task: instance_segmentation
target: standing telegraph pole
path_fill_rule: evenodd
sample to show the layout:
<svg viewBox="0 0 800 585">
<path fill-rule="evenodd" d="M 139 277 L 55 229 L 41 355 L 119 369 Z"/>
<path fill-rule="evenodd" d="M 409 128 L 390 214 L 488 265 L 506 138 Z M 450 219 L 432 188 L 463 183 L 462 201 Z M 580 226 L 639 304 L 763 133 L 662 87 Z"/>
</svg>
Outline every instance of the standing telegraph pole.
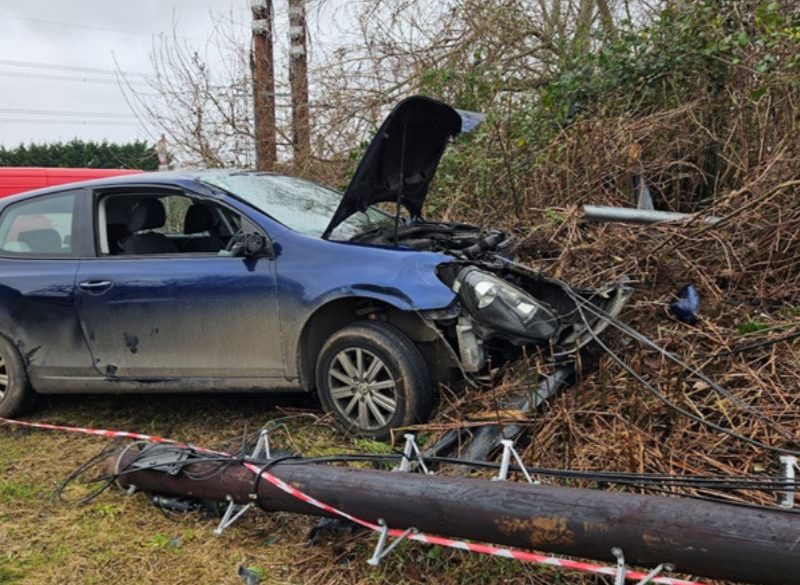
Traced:
<svg viewBox="0 0 800 585">
<path fill-rule="evenodd" d="M 295 162 L 306 161 L 310 154 L 310 129 L 306 29 L 305 0 L 288 0 L 290 51 L 290 77 L 292 109 L 293 146 Z"/>
<path fill-rule="evenodd" d="M 277 162 L 276 144 L 275 85 L 273 51 L 273 11 L 272 0 L 251 0 L 253 45 L 251 56 L 251 67 L 253 82 L 254 111 L 257 167 L 260 170 L 273 170 Z"/>
</svg>

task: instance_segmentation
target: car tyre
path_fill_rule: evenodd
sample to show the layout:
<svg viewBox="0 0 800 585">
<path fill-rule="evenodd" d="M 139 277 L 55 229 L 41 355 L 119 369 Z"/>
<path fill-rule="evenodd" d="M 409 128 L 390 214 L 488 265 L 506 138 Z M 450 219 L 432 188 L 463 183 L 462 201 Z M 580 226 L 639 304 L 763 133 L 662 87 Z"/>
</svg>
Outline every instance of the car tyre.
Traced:
<svg viewBox="0 0 800 585">
<path fill-rule="evenodd" d="M 316 371 L 317 390 L 324 410 L 333 414 L 339 424 L 347 431 L 365 437 L 381 440 L 388 438 L 391 429 L 425 421 L 430 414 L 434 403 L 434 391 L 429 370 L 417 346 L 403 333 L 391 325 L 377 321 L 366 321 L 348 326 L 334 333 L 324 345 L 318 357 Z"/>
<path fill-rule="evenodd" d="M 30 385 L 24 364 L 18 351 L 11 342 L 0 336 L 0 417 L 9 418 L 23 413 L 31 407 L 35 399 L 35 394 Z"/>
</svg>

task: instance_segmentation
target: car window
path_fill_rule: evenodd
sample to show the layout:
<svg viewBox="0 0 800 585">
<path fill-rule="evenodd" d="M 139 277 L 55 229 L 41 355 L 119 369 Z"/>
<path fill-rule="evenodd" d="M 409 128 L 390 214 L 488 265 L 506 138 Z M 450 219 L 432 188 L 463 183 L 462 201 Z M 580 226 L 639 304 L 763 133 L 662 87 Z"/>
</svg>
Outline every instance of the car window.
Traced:
<svg viewBox="0 0 800 585">
<path fill-rule="evenodd" d="M 24 256 L 73 256 L 72 230 L 74 215 L 75 193 L 54 196 L 40 197 L 14 204 L 5 210 L 0 221 L 0 252 Z"/>
<path fill-rule="evenodd" d="M 116 193 L 101 197 L 98 204 L 98 246 L 101 255 L 131 256 L 169 254 L 212 254 L 225 255 L 231 238 L 241 226 L 241 219 L 237 214 L 222 206 L 207 200 L 174 193 Z"/>
<path fill-rule="evenodd" d="M 321 236 L 331 219 L 342 199 L 342 193 L 314 182 L 282 175 L 243 173 L 209 173 L 202 177 L 203 181 L 223 189 L 246 201 L 291 229 L 307 235 Z M 338 226 L 332 235 L 332 239 L 348 239 L 366 230 L 391 222 L 391 216 L 371 206 L 365 212 L 355 214 Z"/>
</svg>

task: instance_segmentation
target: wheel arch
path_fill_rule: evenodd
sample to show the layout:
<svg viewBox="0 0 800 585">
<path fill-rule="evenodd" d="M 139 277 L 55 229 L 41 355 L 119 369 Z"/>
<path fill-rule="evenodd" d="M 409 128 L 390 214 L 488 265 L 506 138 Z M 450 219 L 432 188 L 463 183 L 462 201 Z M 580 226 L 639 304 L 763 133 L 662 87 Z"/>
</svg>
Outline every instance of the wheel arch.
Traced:
<svg viewBox="0 0 800 585">
<path fill-rule="evenodd" d="M 362 320 L 379 320 L 390 324 L 405 334 L 419 348 L 434 379 L 442 378 L 436 374 L 443 368 L 441 362 L 444 354 L 441 339 L 433 324 L 426 321 L 418 312 L 406 309 L 382 299 L 365 296 L 347 296 L 330 300 L 316 309 L 306 321 L 301 332 L 296 353 L 298 370 L 303 387 L 309 390 L 315 390 L 315 378 L 314 374 L 317 358 L 323 345 L 333 333 L 346 326 Z"/>
</svg>

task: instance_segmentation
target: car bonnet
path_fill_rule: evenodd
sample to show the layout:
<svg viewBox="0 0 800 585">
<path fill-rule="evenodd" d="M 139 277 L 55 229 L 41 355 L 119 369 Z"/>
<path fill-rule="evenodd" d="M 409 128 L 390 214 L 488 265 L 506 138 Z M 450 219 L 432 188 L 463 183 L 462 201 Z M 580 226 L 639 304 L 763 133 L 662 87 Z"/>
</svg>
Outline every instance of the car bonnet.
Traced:
<svg viewBox="0 0 800 585">
<path fill-rule="evenodd" d="M 369 206 L 382 202 L 398 202 L 407 209 L 413 218 L 419 217 L 430 184 L 449 140 L 463 132 L 472 131 L 484 118 L 479 113 L 457 110 L 446 104 L 424 96 L 412 96 L 398 103 L 384 121 L 362 158 L 340 203 L 322 237 L 327 238 L 335 228 L 353 214 L 365 211 Z"/>
</svg>

